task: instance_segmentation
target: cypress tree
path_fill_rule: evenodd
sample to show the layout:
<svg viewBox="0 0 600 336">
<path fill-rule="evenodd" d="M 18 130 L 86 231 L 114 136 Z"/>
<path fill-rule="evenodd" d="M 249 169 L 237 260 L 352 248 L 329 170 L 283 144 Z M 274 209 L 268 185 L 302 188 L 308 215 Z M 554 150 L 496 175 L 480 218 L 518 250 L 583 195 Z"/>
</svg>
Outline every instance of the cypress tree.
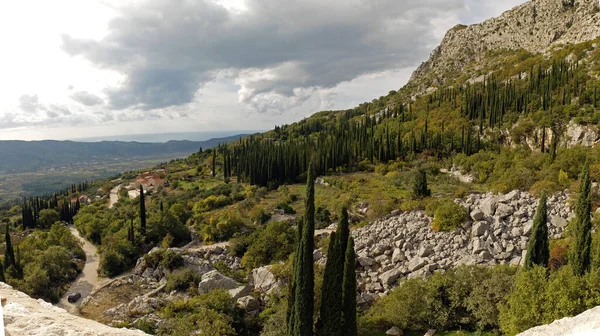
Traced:
<svg viewBox="0 0 600 336">
<path fill-rule="evenodd" d="M 340 254 L 343 256 L 341 260 L 344 260 L 347 246 L 350 233 L 349 227 L 348 214 L 347 208 L 343 207 L 340 212 L 340 217 L 337 230 L 336 231 L 338 238 Z"/>
<path fill-rule="evenodd" d="M 314 239 L 314 217 L 315 213 L 314 194 L 314 186 L 315 176 L 312 161 L 309 165 L 307 181 L 307 191 L 305 203 L 305 212 L 302 233 L 301 245 L 297 255 L 298 261 L 295 271 L 296 281 L 296 287 L 294 299 L 294 309 L 293 336 L 313 336 L 314 291 L 314 276 L 313 261 Z"/>
<path fill-rule="evenodd" d="M 341 334 L 345 336 L 357 336 L 356 296 L 356 259 L 354 249 L 354 241 L 352 237 L 349 237 L 345 254 L 343 282 L 343 313 Z"/>
<path fill-rule="evenodd" d="M 2 282 L 6 282 L 5 278 L 4 269 L 4 268 L 1 263 L 0 266 L 0 281 Z"/>
<path fill-rule="evenodd" d="M 342 286 L 344 266 L 344 255 L 341 251 L 338 236 L 335 231 L 331 235 L 328 249 L 327 260 L 323 281 L 322 290 L 322 297 L 320 313 L 320 317 L 317 326 L 317 335 L 328 336 L 333 336 L 340 335 L 340 329 L 342 314 Z"/>
<path fill-rule="evenodd" d="M 215 177 L 216 175 L 216 148 L 213 148 L 212 151 L 212 176 Z"/>
<path fill-rule="evenodd" d="M 134 244 L 135 246 L 135 236 L 134 225 L 133 218 L 131 218 L 130 222 L 130 226 L 128 231 L 129 233 L 129 239 L 133 246 Z"/>
<path fill-rule="evenodd" d="M 146 218 L 145 203 L 145 199 L 143 187 L 140 183 L 140 214 L 141 232 L 142 236 L 146 236 Z"/>
<path fill-rule="evenodd" d="M 294 325 L 296 316 L 295 313 L 296 306 L 295 303 L 295 296 L 298 278 L 299 262 L 300 258 L 299 258 L 302 248 L 302 237 L 303 221 L 301 218 L 298 222 L 298 227 L 296 235 L 296 247 L 294 257 L 293 270 L 291 283 L 289 286 L 289 290 L 288 307 L 286 319 L 288 330 L 288 335 L 293 336 L 294 334 Z"/>
<path fill-rule="evenodd" d="M 549 258 L 549 242 L 547 220 L 548 220 L 547 213 L 547 199 L 545 191 L 540 198 L 537 210 L 534 219 L 532 232 L 528 247 L 525 263 L 525 268 L 530 268 L 536 265 L 547 267 Z"/>
<path fill-rule="evenodd" d="M 428 188 L 426 175 L 426 171 L 423 169 L 419 169 L 415 177 L 413 184 L 413 193 L 414 197 L 420 198 L 430 196 L 431 192 Z"/>
<path fill-rule="evenodd" d="M 17 275 L 17 276 L 19 279 L 23 278 L 23 269 L 21 263 L 21 259 L 20 250 L 18 246 L 17 245 L 16 252 L 15 267 Z"/>
<path fill-rule="evenodd" d="M 9 229 L 10 227 L 10 223 L 6 223 L 5 240 L 6 244 L 6 248 L 4 262 L 4 269 L 8 269 L 11 266 L 15 264 L 15 257 L 13 247 L 11 241 L 10 233 Z"/>
<path fill-rule="evenodd" d="M 591 208 L 591 199 L 590 195 L 591 189 L 591 184 L 588 163 L 585 164 L 580 180 L 579 194 L 575 210 L 576 217 L 575 220 L 573 234 L 574 241 L 569 254 L 569 262 L 572 266 L 573 270 L 576 275 L 582 275 L 590 269 L 591 239 L 591 220 L 590 216 Z"/>
</svg>

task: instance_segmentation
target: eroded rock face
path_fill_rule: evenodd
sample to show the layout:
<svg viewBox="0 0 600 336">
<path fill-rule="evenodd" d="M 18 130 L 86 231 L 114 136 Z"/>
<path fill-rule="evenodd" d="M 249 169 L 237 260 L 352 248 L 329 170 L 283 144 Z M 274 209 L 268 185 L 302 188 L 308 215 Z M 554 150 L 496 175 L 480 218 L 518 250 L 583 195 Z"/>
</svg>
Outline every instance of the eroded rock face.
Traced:
<svg viewBox="0 0 600 336">
<path fill-rule="evenodd" d="M 563 7 L 562 2 L 555 0 L 538 0 L 527 2 L 508 11 L 499 16 L 471 26 L 458 25 L 448 31 L 442 42 L 431 54 L 429 60 L 423 63 L 413 74 L 408 84 L 417 86 L 420 92 L 425 92 L 430 87 L 443 84 L 457 72 L 464 73 L 468 64 L 482 59 L 488 50 L 515 50 L 524 49 L 531 52 L 545 52 L 550 48 L 561 44 L 585 42 L 600 36 L 600 21 L 596 20 L 596 12 L 597 0 L 578 0 L 576 6 L 570 9 Z M 468 69 L 471 73 L 474 82 L 484 80 L 477 78 L 477 68 Z"/>
<path fill-rule="evenodd" d="M 270 266 L 263 266 L 252 271 L 252 277 L 254 285 L 255 290 L 266 292 L 273 288 L 277 284 L 277 280 L 273 274 L 270 270 Z"/>
<path fill-rule="evenodd" d="M 463 199 L 454 201 L 471 211 L 471 219 L 464 223 L 463 227 L 450 232 L 434 232 L 431 228 L 432 219 L 420 211 L 406 212 L 377 221 L 352 233 L 356 242 L 358 287 L 360 294 L 360 302 L 366 305 L 380 296 L 386 294 L 403 278 L 424 278 L 437 271 L 442 271 L 462 265 L 493 265 L 502 264 L 519 265 L 524 262 L 526 250 L 533 224 L 533 219 L 537 206 L 538 200 L 526 192 L 514 191 L 504 195 L 484 194 L 472 194 Z M 567 193 L 561 192 L 548 197 L 549 234 L 554 238 L 560 237 L 573 213 L 567 203 Z M 477 222 L 470 221 L 476 218 Z"/>
<path fill-rule="evenodd" d="M 140 336 L 148 334 L 138 330 L 119 328 L 113 328 L 102 324 L 95 321 L 82 318 L 68 313 L 63 309 L 54 306 L 42 300 L 36 300 L 4 283 L 0 283 L 0 296 L 7 299 L 7 303 L 3 308 L 4 322 L 7 335 L 16 336 L 52 336 L 56 335 L 67 336 L 85 335 L 96 336 L 106 335 L 125 336 Z"/>
</svg>

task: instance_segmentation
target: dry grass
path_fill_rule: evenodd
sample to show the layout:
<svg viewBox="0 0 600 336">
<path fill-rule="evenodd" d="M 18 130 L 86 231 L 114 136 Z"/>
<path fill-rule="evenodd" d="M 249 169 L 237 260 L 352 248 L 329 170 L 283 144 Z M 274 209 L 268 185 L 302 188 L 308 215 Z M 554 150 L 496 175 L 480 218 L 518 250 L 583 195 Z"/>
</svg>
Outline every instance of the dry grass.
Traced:
<svg viewBox="0 0 600 336">
<path fill-rule="evenodd" d="M 80 313 L 82 317 L 98 321 L 105 324 L 111 322 L 102 313 L 111 308 L 113 308 L 123 303 L 126 304 L 136 297 L 144 294 L 148 292 L 148 290 L 142 289 L 137 286 L 129 284 L 125 284 L 115 288 L 108 286 L 98 291 L 89 301 L 86 305 L 80 308 Z"/>
</svg>

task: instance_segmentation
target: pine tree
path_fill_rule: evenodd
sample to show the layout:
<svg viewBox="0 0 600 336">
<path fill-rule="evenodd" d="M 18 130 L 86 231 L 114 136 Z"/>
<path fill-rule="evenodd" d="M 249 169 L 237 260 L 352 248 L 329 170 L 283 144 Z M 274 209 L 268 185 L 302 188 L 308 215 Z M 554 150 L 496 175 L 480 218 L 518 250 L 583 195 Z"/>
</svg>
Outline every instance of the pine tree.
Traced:
<svg viewBox="0 0 600 336">
<path fill-rule="evenodd" d="M 576 275 L 582 275 L 590 269 L 591 239 L 591 220 L 590 216 L 591 208 L 591 183 L 589 173 L 589 167 L 586 163 L 582 172 L 580 180 L 579 194 L 575 210 L 576 217 L 575 220 L 573 234 L 574 241 L 569 254 L 569 262 L 572 266 L 573 270 Z"/>
<path fill-rule="evenodd" d="M 537 210 L 534 219 L 532 232 L 528 247 L 525 263 L 525 268 L 530 268 L 536 265 L 547 267 L 549 258 L 549 241 L 547 219 L 548 221 L 547 212 L 547 199 L 545 191 L 540 198 Z"/>
<path fill-rule="evenodd" d="M 296 279 L 296 288 L 294 296 L 293 323 L 293 336 L 313 336 L 314 291 L 314 277 L 313 262 L 315 213 L 314 194 L 314 188 L 315 176 L 312 161 L 309 165 L 307 181 L 307 191 L 305 203 L 305 212 L 301 243 L 297 256 L 298 260 L 294 271 Z"/>
<path fill-rule="evenodd" d="M 428 188 L 427 182 L 426 171 L 423 169 L 419 169 L 415 177 L 413 184 L 413 193 L 414 197 L 419 198 L 430 196 L 431 192 Z"/>
<path fill-rule="evenodd" d="M 1 263 L 0 266 L 0 281 L 2 282 L 6 282 L 4 270 L 4 268 Z"/>
<path fill-rule="evenodd" d="M 140 183 L 140 185 L 140 213 L 141 234 L 141 235 L 145 237 L 146 233 L 146 218 L 145 203 L 145 199 L 143 187 Z"/>
<path fill-rule="evenodd" d="M 356 258 L 354 248 L 354 241 L 352 237 L 349 237 L 345 254 L 344 272 L 343 281 L 343 313 L 341 334 L 345 336 L 356 336 L 357 334 L 356 297 Z"/>
<path fill-rule="evenodd" d="M 6 227 L 5 236 L 6 247 L 4 261 L 4 268 L 5 270 L 9 268 L 11 266 L 15 264 L 15 257 L 10 235 L 10 223 L 6 223 Z"/>
</svg>

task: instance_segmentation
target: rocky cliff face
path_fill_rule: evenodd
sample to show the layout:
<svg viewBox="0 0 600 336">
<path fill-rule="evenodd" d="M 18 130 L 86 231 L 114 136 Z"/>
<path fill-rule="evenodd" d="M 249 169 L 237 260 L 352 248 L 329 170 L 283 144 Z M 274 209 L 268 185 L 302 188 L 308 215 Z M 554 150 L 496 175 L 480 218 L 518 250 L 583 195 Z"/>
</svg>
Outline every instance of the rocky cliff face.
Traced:
<svg viewBox="0 0 600 336">
<path fill-rule="evenodd" d="M 72 315 L 68 313 L 63 309 L 54 306 L 42 300 L 36 300 L 21 292 L 15 290 L 10 286 L 0 282 L 0 297 L 6 298 L 6 303 L 3 309 L 3 315 L 6 335 L 15 336 L 71 336 L 80 335 L 99 336 L 104 335 L 127 336 L 140 336 L 148 334 L 138 330 L 121 329 L 109 327 L 94 321 L 89 320 Z"/>
<path fill-rule="evenodd" d="M 567 5 L 560 0 L 533 0 L 506 12 L 499 17 L 490 19 L 482 23 L 469 26 L 459 25 L 449 31 L 441 43 L 432 53 L 429 60 L 420 65 L 411 78 L 410 83 L 416 84 L 423 90 L 433 85 L 444 84 L 449 78 L 449 74 L 460 72 L 469 62 L 481 60 L 485 56 L 487 51 L 510 50 L 517 50 L 522 49 L 532 52 L 538 52 L 542 53 L 555 46 L 563 44 L 586 42 L 600 36 L 600 5 L 598 0 L 576 0 L 573 6 Z"/>
</svg>

